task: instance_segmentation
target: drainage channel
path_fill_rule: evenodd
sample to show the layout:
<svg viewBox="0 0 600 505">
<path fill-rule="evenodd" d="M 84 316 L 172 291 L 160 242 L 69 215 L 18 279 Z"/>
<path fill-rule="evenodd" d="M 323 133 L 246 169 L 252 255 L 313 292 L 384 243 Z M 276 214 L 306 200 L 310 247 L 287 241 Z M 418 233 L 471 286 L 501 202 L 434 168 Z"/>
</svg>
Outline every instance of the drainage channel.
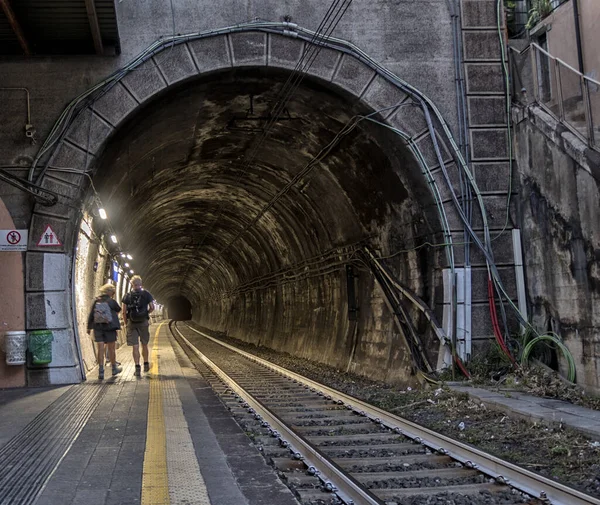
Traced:
<svg viewBox="0 0 600 505">
<path fill-rule="evenodd" d="M 335 491 L 344 503 L 380 503 L 410 505 L 433 503 L 504 505 L 528 504 L 533 505 L 600 505 L 599 500 L 540 476 L 420 426 L 226 344 L 186 325 L 175 329 L 181 341 L 228 386 L 220 388 L 226 402 L 235 413 L 246 412 L 262 422 L 284 451 L 269 449 L 272 461 L 277 467 L 289 470 L 288 481 L 301 497 L 312 495 L 301 490 L 308 486 L 316 473 L 322 479 L 324 490 Z M 348 481 L 352 490 L 362 487 L 368 497 L 350 495 Z M 266 451 L 269 446 L 265 438 L 258 436 Z M 297 461 L 290 464 L 289 449 Z"/>
</svg>

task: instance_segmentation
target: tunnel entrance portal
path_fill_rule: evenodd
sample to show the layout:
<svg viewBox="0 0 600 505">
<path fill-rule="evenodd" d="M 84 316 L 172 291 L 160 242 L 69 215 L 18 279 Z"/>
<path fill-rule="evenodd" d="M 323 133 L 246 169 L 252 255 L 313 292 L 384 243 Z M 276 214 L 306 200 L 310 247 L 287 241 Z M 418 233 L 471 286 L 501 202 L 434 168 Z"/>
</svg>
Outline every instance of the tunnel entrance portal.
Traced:
<svg viewBox="0 0 600 505">
<path fill-rule="evenodd" d="M 390 367 L 401 377 L 410 375 L 412 359 L 380 289 L 357 254 L 365 244 L 382 256 L 405 250 L 394 263 L 395 274 L 409 281 L 411 287 L 427 300 L 432 293 L 423 291 L 434 282 L 435 257 L 418 256 L 411 249 L 435 238 L 428 214 L 434 207 L 415 160 L 399 138 L 383 126 L 361 119 L 375 112 L 360 101 L 313 78 L 304 79 L 267 135 L 264 128 L 272 121 L 270 113 L 290 72 L 251 68 L 217 73 L 177 87 L 140 110 L 109 142 L 98 164 L 95 186 L 122 244 L 134 256 L 136 268 L 156 298 L 192 302 L 194 320 L 204 326 L 249 341 L 346 368 L 354 362 L 376 370 Z M 349 319 L 347 265 L 357 271 L 351 287 L 360 316 Z M 167 304 L 170 318 L 187 318 L 181 304 Z"/>
<path fill-rule="evenodd" d="M 410 306 L 398 307 L 383 284 L 392 278 L 442 315 L 442 271 L 452 248 L 430 248 L 428 244 L 451 243 L 450 226 L 439 210 L 446 205 L 431 187 L 442 172 L 457 170 L 452 153 L 423 112 L 427 102 L 417 91 L 348 48 L 323 50 L 266 136 L 265 130 L 273 104 L 308 43 L 299 37 L 249 32 L 186 41 L 158 50 L 107 85 L 73 119 L 40 176 L 48 184 L 69 186 L 71 193 L 89 191 L 81 229 L 64 220 L 51 223 L 66 240 L 63 246 L 67 261 L 80 261 L 85 272 L 74 275 L 79 335 L 84 335 L 81 313 L 97 277 L 120 271 L 142 274 L 146 286 L 162 302 L 178 295 L 187 298 L 193 306 L 193 319 L 204 326 L 246 340 L 390 382 L 410 381 L 423 362 L 435 365 L 440 337 L 430 330 L 431 317 Z M 110 216 L 109 253 L 99 267 L 90 268 L 91 257 L 70 257 L 71 244 L 85 227 L 93 227 L 95 209 L 100 203 Z M 49 220 L 45 208 L 38 206 L 32 222 L 32 235 Z M 385 278 L 372 273 L 372 258 L 386 262 Z M 90 193 L 87 180 L 76 171 L 94 171 L 94 189 Z M 91 360 L 84 341 L 81 346 L 84 364 Z M 125 252 L 133 258 L 131 266 L 123 264 Z M 68 216 L 74 212 L 68 207 L 60 210 Z M 440 116 L 437 125 L 448 131 Z"/>
</svg>

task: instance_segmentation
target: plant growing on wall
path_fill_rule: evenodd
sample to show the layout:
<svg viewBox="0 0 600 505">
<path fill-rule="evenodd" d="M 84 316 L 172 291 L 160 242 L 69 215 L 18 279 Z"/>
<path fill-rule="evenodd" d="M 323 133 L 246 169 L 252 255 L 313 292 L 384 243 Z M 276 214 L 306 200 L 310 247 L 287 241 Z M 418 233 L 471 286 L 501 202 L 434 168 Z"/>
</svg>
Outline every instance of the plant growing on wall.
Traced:
<svg viewBox="0 0 600 505">
<path fill-rule="evenodd" d="M 529 18 L 526 27 L 529 30 L 552 12 L 553 8 L 551 0 L 532 0 L 531 8 L 529 11 Z"/>
</svg>

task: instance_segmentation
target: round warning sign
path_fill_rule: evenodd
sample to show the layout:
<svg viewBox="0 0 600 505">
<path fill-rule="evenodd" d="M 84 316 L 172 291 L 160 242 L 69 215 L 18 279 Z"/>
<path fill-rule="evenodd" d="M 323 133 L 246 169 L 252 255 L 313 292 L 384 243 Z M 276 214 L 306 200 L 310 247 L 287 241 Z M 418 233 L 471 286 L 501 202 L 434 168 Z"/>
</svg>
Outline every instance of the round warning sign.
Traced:
<svg viewBox="0 0 600 505">
<path fill-rule="evenodd" d="M 13 229 L 8 229 L 4 230 L 0 230 L 0 251 L 24 251 L 27 249 L 28 235 L 28 230 L 24 229 L 17 230 Z"/>
<path fill-rule="evenodd" d="M 12 230 L 7 233 L 6 239 L 9 245 L 16 245 L 20 243 L 21 239 L 21 234 L 16 230 Z"/>
</svg>

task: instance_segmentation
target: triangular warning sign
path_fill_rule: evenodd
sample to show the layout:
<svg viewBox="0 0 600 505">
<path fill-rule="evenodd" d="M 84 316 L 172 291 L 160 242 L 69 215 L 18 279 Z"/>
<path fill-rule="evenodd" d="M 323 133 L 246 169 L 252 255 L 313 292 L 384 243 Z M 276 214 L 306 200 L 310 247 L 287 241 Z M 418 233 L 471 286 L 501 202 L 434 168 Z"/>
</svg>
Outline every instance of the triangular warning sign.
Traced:
<svg viewBox="0 0 600 505">
<path fill-rule="evenodd" d="M 38 240 L 37 246 L 47 247 L 56 246 L 61 246 L 62 244 L 53 230 L 49 224 L 46 228 L 42 234 L 39 241 Z"/>
</svg>

